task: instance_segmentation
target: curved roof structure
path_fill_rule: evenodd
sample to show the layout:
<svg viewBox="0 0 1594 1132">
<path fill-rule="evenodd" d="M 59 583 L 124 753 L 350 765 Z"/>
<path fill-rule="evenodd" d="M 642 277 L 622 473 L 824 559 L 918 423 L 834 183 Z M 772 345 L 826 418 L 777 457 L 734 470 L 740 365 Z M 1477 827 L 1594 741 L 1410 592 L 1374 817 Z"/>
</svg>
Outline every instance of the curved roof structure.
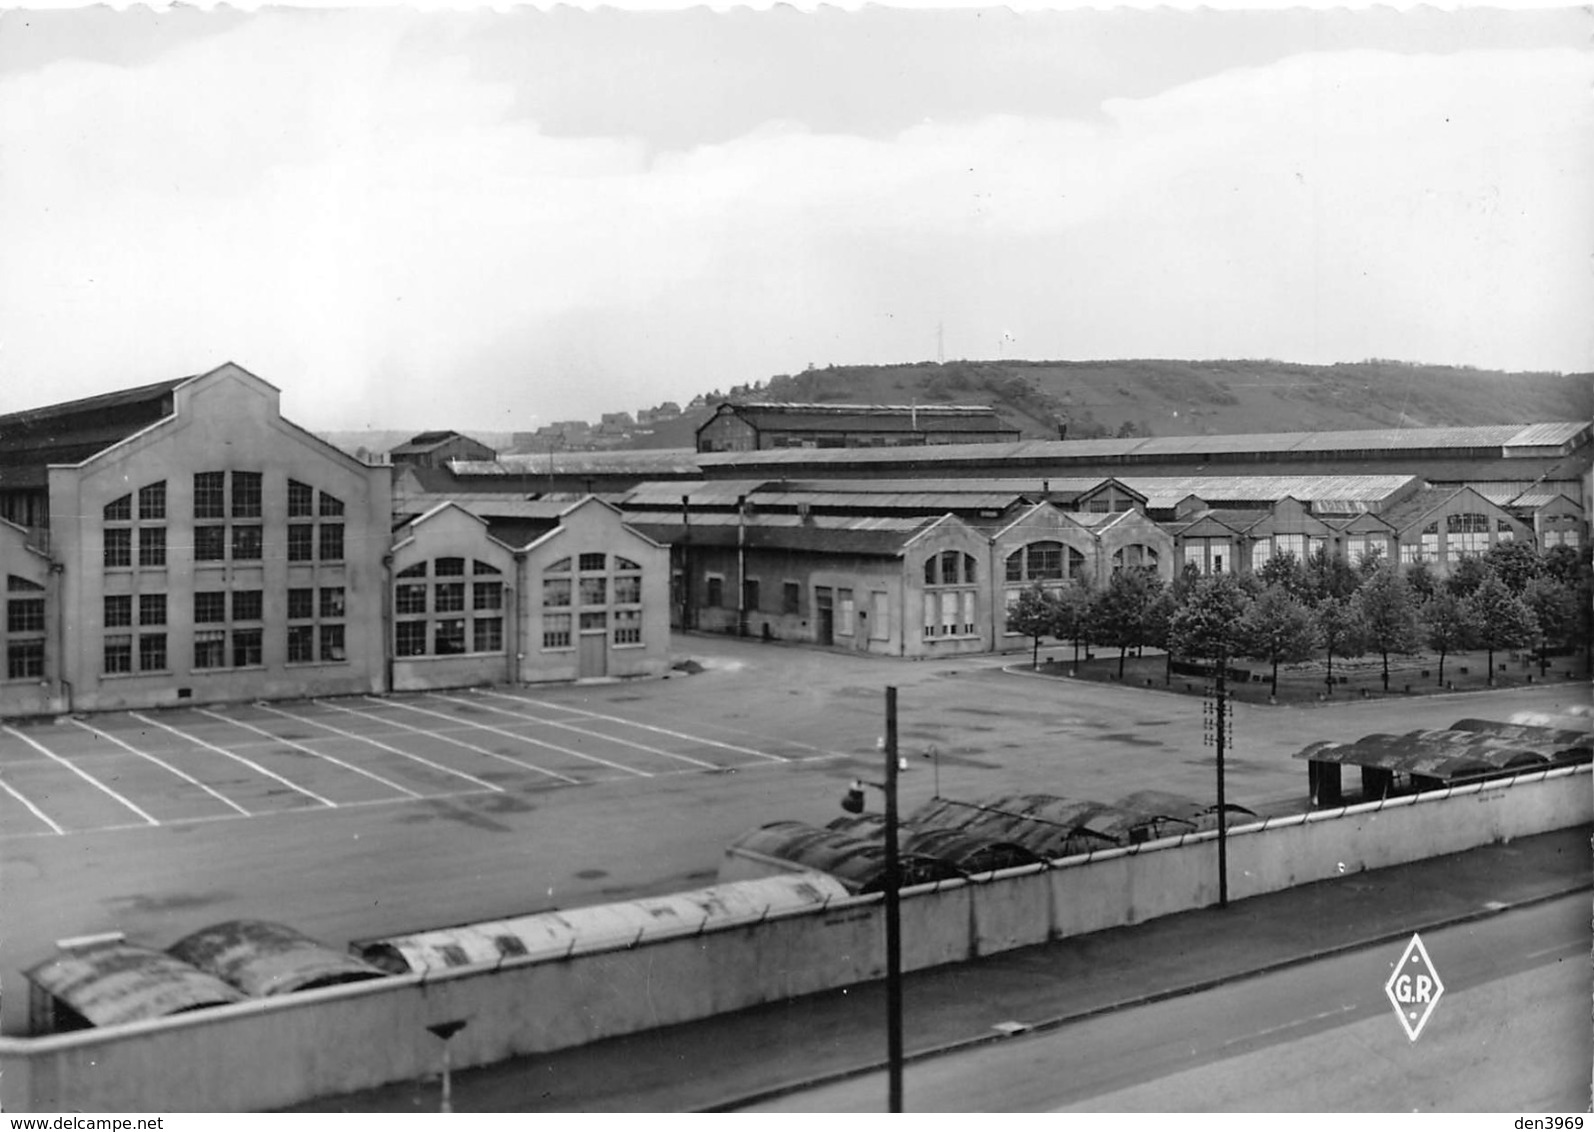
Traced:
<svg viewBox="0 0 1594 1132">
<path fill-rule="evenodd" d="M 167 953 L 119 941 L 64 952 L 24 972 L 26 978 L 96 1027 L 148 1020 L 202 1008 L 243 1001 L 246 997 L 239 990 Z"/>
<path fill-rule="evenodd" d="M 1464 718 L 1449 729 L 1417 730 L 1398 735 L 1377 732 L 1350 743 L 1314 742 L 1297 753 L 1294 758 L 1323 763 L 1347 764 L 1450 781 L 1509 772 L 1579 764 L 1594 761 L 1594 737 L 1581 731 Z"/>
<path fill-rule="evenodd" d="M 731 849 L 742 849 L 787 861 L 824 873 L 840 881 L 853 894 L 885 891 L 885 851 L 883 842 L 842 831 L 813 826 L 795 820 L 767 824 L 744 834 L 732 843 Z M 899 855 L 902 887 L 958 878 L 964 873 L 941 858 L 902 851 Z"/>
<path fill-rule="evenodd" d="M 791 873 L 629 902 L 548 912 L 358 942 L 351 946 L 365 959 L 384 969 L 398 973 L 430 971 L 500 962 L 509 959 L 562 957 L 574 951 L 626 945 L 712 928 L 717 925 L 781 912 L 820 906 L 851 894 L 835 879 L 815 873 Z"/>
<path fill-rule="evenodd" d="M 264 997 L 384 976 L 386 972 L 280 924 L 254 920 L 233 920 L 209 926 L 180 940 L 168 949 L 168 954 L 213 975 L 253 997 Z"/>
<path fill-rule="evenodd" d="M 908 821 L 919 827 L 953 829 L 989 840 L 1015 843 L 1046 861 L 1115 846 L 1118 839 L 1085 826 L 1082 817 L 1101 808 L 1098 803 L 1072 801 L 1051 795 L 1009 795 L 977 802 L 965 802 L 946 798 L 936 799 L 910 814 Z"/>
<path fill-rule="evenodd" d="M 938 858 L 964 874 L 973 875 L 1009 868 L 1042 863 L 1043 858 L 1017 842 L 996 841 L 958 829 L 925 827 L 902 823 L 899 827 L 900 850 L 915 855 Z M 885 818 L 877 813 L 840 817 L 828 823 L 828 828 L 871 839 L 884 838 Z"/>
</svg>

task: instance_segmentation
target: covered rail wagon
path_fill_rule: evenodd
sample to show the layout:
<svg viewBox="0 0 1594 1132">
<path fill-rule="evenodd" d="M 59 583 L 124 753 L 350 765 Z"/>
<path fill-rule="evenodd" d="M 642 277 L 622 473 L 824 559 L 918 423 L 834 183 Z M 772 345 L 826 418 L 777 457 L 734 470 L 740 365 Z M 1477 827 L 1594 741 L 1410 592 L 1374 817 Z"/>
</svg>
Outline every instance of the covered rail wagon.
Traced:
<svg viewBox="0 0 1594 1132">
<path fill-rule="evenodd" d="M 164 952 L 132 944 L 115 935 L 85 946 L 64 946 L 60 954 L 23 972 L 30 986 L 30 1031 L 36 1034 L 138 1022 L 245 1000 L 245 994 L 222 980 Z"/>
<path fill-rule="evenodd" d="M 956 829 L 927 827 L 901 823 L 899 827 L 899 847 L 902 852 L 938 858 L 965 874 L 974 875 L 1009 868 L 1042 863 L 1042 858 L 1017 842 L 997 841 Z M 839 817 L 828 823 L 828 828 L 872 839 L 884 839 L 885 819 L 881 814 L 862 814 Z"/>
<path fill-rule="evenodd" d="M 1151 827 L 1149 839 L 1192 832 L 1202 832 L 1218 829 L 1218 806 L 1168 792 L 1155 790 L 1140 790 L 1117 799 L 1116 805 L 1124 809 L 1145 814 Z M 1259 816 L 1253 809 L 1233 803 L 1225 803 L 1224 811 L 1227 815 L 1227 825 L 1254 820 Z"/>
<path fill-rule="evenodd" d="M 167 953 L 217 977 L 253 997 L 272 996 L 385 976 L 385 972 L 347 953 L 338 951 L 284 925 L 259 920 L 234 920 L 216 924 L 193 933 L 169 947 Z"/>
<path fill-rule="evenodd" d="M 886 879 L 884 841 L 794 821 L 782 821 L 755 828 L 735 840 L 728 848 L 721 869 L 722 880 L 740 876 L 761 876 L 776 871 L 798 868 L 822 872 L 842 883 L 851 894 L 884 892 Z M 942 858 L 904 851 L 899 854 L 900 882 L 903 887 L 960 878 L 965 874 Z"/>
<path fill-rule="evenodd" d="M 1046 861 L 1116 846 L 1115 837 L 1089 827 L 1082 818 L 1101 809 L 1099 803 L 1071 800 L 1053 795 L 1026 795 L 1005 795 L 975 803 L 943 798 L 929 802 L 910 815 L 909 822 L 920 827 L 954 829 L 991 840 L 1016 843 Z"/>
<path fill-rule="evenodd" d="M 574 953 L 630 946 L 650 940 L 706 931 L 715 927 L 815 907 L 849 896 L 849 889 L 834 879 L 814 872 L 789 872 L 774 876 L 723 884 L 698 890 L 628 902 L 532 914 L 351 943 L 351 949 L 365 961 L 390 973 L 422 972 L 533 959 L 564 957 Z"/>
<path fill-rule="evenodd" d="M 1588 735 L 1573 731 L 1465 718 L 1452 728 L 1417 730 L 1398 735 L 1375 733 L 1348 744 L 1321 742 L 1310 743 L 1293 757 L 1308 762 L 1308 784 L 1313 805 L 1321 807 L 1342 804 L 1341 766 L 1349 765 L 1361 768 L 1362 800 L 1373 800 L 1407 792 L 1419 792 L 1526 772 L 1589 763 L 1594 756 Z"/>
</svg>

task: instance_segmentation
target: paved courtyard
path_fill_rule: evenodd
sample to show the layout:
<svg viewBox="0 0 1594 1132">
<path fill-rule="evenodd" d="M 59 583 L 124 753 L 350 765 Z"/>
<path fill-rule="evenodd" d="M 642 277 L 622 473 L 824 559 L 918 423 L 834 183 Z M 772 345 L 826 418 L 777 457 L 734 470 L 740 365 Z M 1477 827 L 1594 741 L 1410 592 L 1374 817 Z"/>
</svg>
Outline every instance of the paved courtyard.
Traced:
<svg viewBox="0 0 1594 1132">
<path fill-rule="evenodd" d="M 729 741 L 688 720 L 644 722 L 526 692 L 484 689 L 379 698 L 367 697 L 145 712 L 122 712 L 28 725 L 0 725 L 0 830 L 7 837 L 265 817 L 306 809 L 334 809 L 517 792 L 811 760 L 835 755 L 797 740 Z"/>
<path fill-rule="evenodd" d="M 1162 789 L 1206 799 L 1213 793 L 1213 749 L 1203 744 L 1202 701 L 1143 689 L 1069 682 L 1002 670 L 1026 656 L 915 663 L 691 635 L 674 641 L 676 657 L 697 661 L 702 671 L 644 682 L 489 689 L 118 713 L 0 726 L 0 894 L 8 914 L 0 945 L 0 1029 L 21 1033 L 28 1001 L 17 972 L 49 956 L 55 939 L 112 930 L 156 948 L 224 918 L 251 917 L 283 921 L 341 948 L 354 939 L 701 887 L 714 882 L 726 844 L 750 828 L 786 818 L 822 824 L 836 816 L 849 779 L 879 776 L 886 684 L 898 686 L 904 812 L 938 794 L 969 799 L 1026 790 L 1108 801 L 1138 789 Z M 1305 766 L 1290 757 L 1306 743 L 1587 702 L 1587 685 L 1295 708 L 1237 707 L 1228 796 L 1239 803 L 1273 811 L 1305 806 Z"/>
</svg>

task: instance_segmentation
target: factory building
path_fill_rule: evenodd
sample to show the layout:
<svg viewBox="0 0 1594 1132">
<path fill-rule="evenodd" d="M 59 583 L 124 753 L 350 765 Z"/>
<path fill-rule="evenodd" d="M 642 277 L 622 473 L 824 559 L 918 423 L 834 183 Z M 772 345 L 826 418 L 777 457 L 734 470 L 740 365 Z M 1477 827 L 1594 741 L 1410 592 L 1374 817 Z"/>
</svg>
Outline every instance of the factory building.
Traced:
<svg viewBox="0 0 1594 1132">
<path fill-rule="evenodd" d="M 668 658 L 667 551 L 629 529 L 616 509 L 597 500 L 566 502 L 529 521 L 511 517 L 498 528 L 457 508 L 413 517 L 395 533 L 390 468 L 365 464 L 282 417 L 279 389 L 232 363 L 203 374 L 0 417 L 0 570 L 5 579 L 0 716 L 379 692 L 395 687 L 661 673 Z M 563 559 L 568 609 L 545 613 L 540 596 Z M 574 620 L 562 634 L 549 626 Z"/>
</svg>

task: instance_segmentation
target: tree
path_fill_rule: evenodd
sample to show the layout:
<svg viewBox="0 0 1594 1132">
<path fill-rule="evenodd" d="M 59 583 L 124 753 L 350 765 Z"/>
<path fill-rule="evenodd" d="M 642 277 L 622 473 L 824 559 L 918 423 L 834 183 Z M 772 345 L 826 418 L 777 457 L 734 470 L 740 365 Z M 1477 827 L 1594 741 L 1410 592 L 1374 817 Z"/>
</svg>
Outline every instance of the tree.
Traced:
<svg viewBox="0 0 1594 1132">
<path fill-rule="evenodd" d="M 1496 651 L 1523 647 L 1533 643 L 1539 629 L 1534 613 L 1521 599 L 1512 594 L 1498 577 L 1489 575 L 1469 600 L 1477 628 L 1477 643 L 1488 652 L 1488 683 L 1492 685 L 1494 678 L 1494 655 Z"/>
<path fill-rule="evenodd" d="M 1128 568 L 1115 571 L 1094 603 L 1091 612 L 1092 638 L 1120 649 L 1118 679 L 1123 680 L 1127 651 L 1144 643 L 1148 634 L 1148 615 L 1162 587 L 1159 579 L 1144 570 Z"/>
<path fill-rule="evenodd" d="M 1387 692 L 1389 685 L 1389 656 L 1391 652 L 1408 653 L 1416 648 L 1418 641 L 1418 619 L 1412 590 L 1405 577 L 1393 565 L 1385 565 L 1365 580 L 1353 600 L 1366 631 L 1366 642 L 1371 649 L 1382 656 L 1382 689 Z"/>
<path fill-rule="evenodd" d="M 1545 563 L 1528 543 L 1513 540 L 1494 543 L 1483 557 L 1483 563 L 1499 577 L 1513 594 L 1521 595 L 1530 581 L 1544 574 L 1546 567 Z"/>
<path fill-rule="evenodd" d="M 1310 557 L 1306 567 L 1307 575 L 1305 593 L 1296 595 L 1303 600 L 1314 604 L 1326 596 L 1341 600 L 1350 598 L 1360 586 L 1363 577 L 1342 556 L 1329 553 L 1325 547 L 1319 547 Z"/>
<path fill-rule="evenodd" d="M 1008 610 L 1006 622 L 1008 629 L 1032 637 L 1032 668 L 1038 668 L 1038 650 L 1040 639 L 1053 633 L 1057 621 L 1056 600 L 1038 581 L 1021 592 L 1015 605 Z"/>
<path fill-rule="evenodd" d="M 1310 658 L 1315 642 L 1310 610 L 1281 585 L 1267 587 L 1248 607 L 1240 630 L 1246 654 L 1271 664 L 1271 695 L 1276 697 L 1278 669 L 1280 662 L 1297 662 Z"/>
<path fill-rule="evenodd" d="M 1404 575 L 1407 585 L 1418 603 L 1424 602 L 1431 598 L 1438 588 L 1438 580 L 1429 564 L 1423 561 L 1417 561 L 1406 566 Z"/>
<path fill-rule="evenodd" d="M 1319 643 L 1326 653 L 1327 665 L 1325 680 L 1329 695 L 1333 695 L 1334 683 L 1332 664 L 1335 655 L 1348 658 L 1362 655 L 1365 650 L 1365 628 L 1361 620 L 1359 610 L 1353 601 L 1329 596 L 1319 600 L 1313 611 L 1313 619 Z"/>
<path fill-rule="evenodd" d="M 1087 582 L 1077 577 L 1068 581 L 1061 590 L 1054 593 L 1054 626 L 1051 634 L 1058 639 L 1070 639 L 1074 648 L 1074 664 L 1077 670 L 1080 659 L 1081 640 L 1089 633 L 1093 600 L 1091 589 Z"/>
<path fill-rule="evenodd" d="M 1285 551 L 1271 556 L 1254 575 L 1267 588 L 1279 587 L 1298 599 L 1305 596 L 1309 583 L 1307 570 L 1293 552 Z"/>
<path fill-rule="evenodd" d="M 1169 641 L 1171 620 L 1178 607 L 1171 585 L 1158 584 L 1157 596 L 1148 609 L 1146 615 L 1146 631 L 1145 644 L 1152 647 L 1163 649 L 1165 653 L 1165 684 L 1171 685 L 1173 653 Z"/>
<path fill-rule="evenodd" d="M 1463 599 L 1473 595 L 1490 572 L 1481 556 L 1467 555 L 1455 563 L 1449 575 L 1444 579 L 1443 590 Z"/>
<path fill-rule="evenodd" d="M 1448 588 L 1439 592 L 1422 606 L 1421 619 L 1428 646 L 1437 651 L 1439 658 L 1437 683 L 1442 686 L 1444 682 L 1444 665 L 1448 654 L 1461 651 L 1469 646 L 1476 633 L 1476 625 L 1471 603 Z"/>
<path fill-rule="evenodd" d="M 1535 577 L 1527 582 L 1520 596 L 1521 601 L 1533 612 L 1539 630 L 1538 635 L 1539 666 L 1541 678 L 1547 671 L 1550 647 L 1561 648 L 1571 644 L 1575 637 L 1579 615 L 1576 592 L 1570 587 L 1547 577 Z"/>
<path fill-rule="evenodd" d="M 1575 586 L 1590 574 L 1590 547 L 1581 548 L 1561 544 L 1548 548 L 1542 559 L 1542 573 L 1565 584 Z"/>
<path fill-rule="evenodd" d="M 1221 574 L 1204 578 L 1195 585 L 1184 602 L 1173 613 L 1169 625 L 1169 648 L 1180 655 L 1215 661 L 1225 667 L 1230 658 L 1241 653 L 1241 627 L 1250 598 L 1233 575 Z"/>
</svg>

